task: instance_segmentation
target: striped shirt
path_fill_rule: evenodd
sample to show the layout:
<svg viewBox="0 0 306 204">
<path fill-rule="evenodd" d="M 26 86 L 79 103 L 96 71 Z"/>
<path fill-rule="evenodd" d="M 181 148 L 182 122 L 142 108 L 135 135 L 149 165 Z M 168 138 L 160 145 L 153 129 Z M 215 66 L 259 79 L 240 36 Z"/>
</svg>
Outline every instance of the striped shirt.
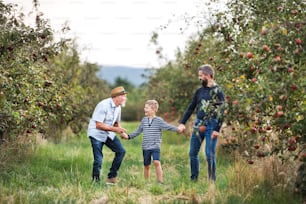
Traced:
<svg viewBox="0 0 306 204">
<path fill-rule="evenodd" d="M 128 135 L 130 139 L 134 138 L 143 132 L 143 136 L 142 147 L 143 150 L 158 149 L 160 149 L 161 144 L 162 140 L 162 130 L 168 130 L 176 132 L 178 131 L 177 127 L 169 124 L 166 122 L 160 117 L 155 117 L 151 119 L 149 117 L 145 116 L 141 121 L 141 122 L 136 131 L 135 131 Z"/>
</svg>

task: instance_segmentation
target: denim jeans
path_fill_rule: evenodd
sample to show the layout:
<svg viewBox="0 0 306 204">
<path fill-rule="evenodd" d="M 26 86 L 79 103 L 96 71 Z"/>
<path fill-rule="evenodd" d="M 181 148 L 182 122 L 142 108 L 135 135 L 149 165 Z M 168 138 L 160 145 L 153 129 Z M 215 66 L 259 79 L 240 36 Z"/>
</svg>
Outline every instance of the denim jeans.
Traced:
<svg viewBox="0 0 306 204">
<path fill-rule="evenodd" d="M 99 141 L 95 139 L 91 136 L 90 139 L 92 147 L 94 159 L 92 173 L 92 178 L 98 180 L 100 180 L 100 174 L 102 163 L 103 156 L 103 152 L 102 152 L 104 144 L 114 152 L 115 154 L 111 167 L 108 174 L 108 178 L 112 178 L 116 177 L 121 164 L 124 157 L 125 153 L 126 152 L 119 139 L 116 136 L 113 141 L 109 138 L 104 142 Z"/>
<path fill-rule="evenodd" d="M 200 165 L 199 158 L 199 152 L 203 141 L 206 140 L 205 151 L 206 158 L 207 162 L 208 174 L 208 179 L 211 180 L 215 181 L 216 179 L 216 152 L 217 138 L 211 139 L 211 135 L 218 122 L 216 119 L 212 119 L 207 121 L 206 131 L 204 132 L 195 132 L 195 128 L 194 130 L 191 137 L 190 142 L 190 148 L 189 155 L 190 159 L 191 177 L 192 180 L 197 180 L 198 178 Z M 195 125 L 199 124 L 200 120 L 196 119 L 195 121 Z"/>
</svg>

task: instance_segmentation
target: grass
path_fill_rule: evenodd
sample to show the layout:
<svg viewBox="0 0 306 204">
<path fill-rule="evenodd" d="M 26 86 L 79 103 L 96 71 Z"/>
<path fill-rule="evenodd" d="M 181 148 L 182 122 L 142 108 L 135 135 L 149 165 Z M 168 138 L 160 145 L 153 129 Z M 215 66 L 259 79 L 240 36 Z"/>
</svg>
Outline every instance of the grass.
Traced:
<svg viewBox="0 0 306 204">
<path fill-rule="evenodd" d="M 153 164 L 151 168 L 151 178 L 147 183 L 143 176 L 143 165 L 141 145 L 142 136 L 132 140 L 122 142 L 127 151 L 126 155 L 119 172 L 119 183 L 113 187 L 105 184 L 106 176 L 114 154 L 106 147 L 103 151 L 104 155 L 102 170 L 102 182 L 99 184 L 91 182 L 92 155 L 90 143 L 85 133 L 79 136 L 69 137 L 57 144 L 47 142 L 37 147 L 33 153 L 24 156 L 12 155 L 6 155 L 6 165 L 1 165 L 0 178 L 0 203 L 103 203 L 143 203 L 147 204 L 154 203 L 222 203 L 226 204 L 247 203 L 262 204 L 269 203 L 301 203 L 300 198 L 287 191 L 287 188 L 280 187 L 276 188 L 271 178 L 267 178 L 268 174 L 251 167 L 243 162 L 233 160 L 230 155 L 222 153 L 219 147 L 217 162 L 217 181 L 215 185 L 207 183 L 206 161 L 202 151 L 200 155 L 201 162 L 200 179 L 197 183 L 190 182 L 188 150 L 189 150 L 189 137 L 171 132 L 164 132 L 161 154 L 161 159 L 165 183 L 161 185 L 157 183 Z M 123 124 L 129 132 L 137 128 L 138 122 Z"/>
</svg>

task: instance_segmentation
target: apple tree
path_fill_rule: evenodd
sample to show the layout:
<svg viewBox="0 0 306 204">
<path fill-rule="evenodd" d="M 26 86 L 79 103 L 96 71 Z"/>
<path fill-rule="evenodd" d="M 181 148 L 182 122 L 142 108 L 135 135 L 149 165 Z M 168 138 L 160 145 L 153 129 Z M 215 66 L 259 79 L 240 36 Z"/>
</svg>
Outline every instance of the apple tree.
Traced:
<svg viewBox="0 0 306 204">
<path fill-rule="evenodd" d="M 157 71 L 157 75 L 153 76 L 150 82 L 152 93 L 161 98 L 166 97 L 166 103 L 174 102 L 181 115 L 197 86 L 197 66 L 206 63 L 212 64 L 216 71 L 216 80 L 225 90 L 227 106 L 225 124 L 231 128 L 230 134 L 231 142 L 223 146 L 230 150 L 237 149 L 253 164 L 253 158 L 260 158 L 270 155 L 278 155 L 283 161 L 297 159 L 303 162 L 301 169 L 305 169 L 306 137 L 305 133 L 306 121 L 306 97 L 305 93 L 306 85 L 306 57 L 305 53 L 306 41 L 305 3 L 301 0 L 286 1 L 234 0 L 227 2 L 227 10 L 215 13 L 211 17 L 211 24 L 201 31 L 197 38 L 191 39 L 184 53 L 178 52 L 176 62 L 170 62 L 164 67 Z M 306 186 L 300 186 L 304 193 Z M 180 94 L 187 90 L 185 96 Z"/>
<path fill-rule="evenodd" d="M 288 159 L 298 159 L 304 162 L 306 136 L 305 131 L 306 121 L 305 117 L 306 109 L 305 83 L 306 67 L 305 63 L 306 59 L 305 51 L 306 47 L 305 40 L 306 25 L 305 18 L 305 2 L 299 0 L 289 1 L 254 1 L 244 0 L 242 1 L 229 1 L 227 13 L 216 16 L 215 28 L 217 35 L 221 35 L 224 46 L 221 51 L 224 55 L 218 62 L 220 66 L 224 67 L 222 82 L 225 86 L 229 106 L 228 109 L 227 122 L 233 126 L 233 134 L 237 136 L 242 149 L 246 152 L 249 157 L 264 157 L 268 155 L 277 154 L 284 162 Z M 302 189 L 306 190 L 305 185 Z"/>
<path fill-rule="evenodd" d="M 70 125 L 75 132 L 82 130 L 82 124 L 86 122 L 91 113 L 94 106 L 109 90 L 108 85 L 97 78 L 95 74 L 98 70 L 98 66 L 94 64 L 80 62 L 79 55 L 75 44 L 72 40 L 65 38 L 56 41 L 54 37 L 54 32 L 51 28 L 48 21 L 43 18 L 43 14 L 38 11 L 38 2 L 34 1 L 35 10 L 34 12 L 35 26 L 26 25 L 24 18 L 25 14 L 16 10 L 16 5 L 0 3 L 0 62 L 0 136 L 1 142 L 6 141 L 10 142 L 16 140 L 17 137 L 24 136 L 31 142 L 32 138 L 30 136 L 40 132 L 47 137 L 53 137 L 58 136 L 58 132 Z M 64 35 L 69 30 L 67 26 L 62 29 Z"/>
</svg>

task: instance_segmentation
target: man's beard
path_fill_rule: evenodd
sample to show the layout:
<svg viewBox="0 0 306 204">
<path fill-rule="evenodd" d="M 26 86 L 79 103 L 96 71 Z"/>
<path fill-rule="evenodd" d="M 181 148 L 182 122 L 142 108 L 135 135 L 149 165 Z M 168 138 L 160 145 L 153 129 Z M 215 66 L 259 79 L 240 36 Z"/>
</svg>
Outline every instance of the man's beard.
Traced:
<svg viewBox="0 0 306 204">
<path fill-rule="evenodd" d="M 121 105 L 121 107 L 125 107 L 126 105 L 126 101 L 128 100 L 124 100 Z"/>
<path fill-rule="evenodd" d="M 207 79 L 200 80 L 202 81 L 202 86 L 207 87 L 208 82 Z"/>
</svg>

